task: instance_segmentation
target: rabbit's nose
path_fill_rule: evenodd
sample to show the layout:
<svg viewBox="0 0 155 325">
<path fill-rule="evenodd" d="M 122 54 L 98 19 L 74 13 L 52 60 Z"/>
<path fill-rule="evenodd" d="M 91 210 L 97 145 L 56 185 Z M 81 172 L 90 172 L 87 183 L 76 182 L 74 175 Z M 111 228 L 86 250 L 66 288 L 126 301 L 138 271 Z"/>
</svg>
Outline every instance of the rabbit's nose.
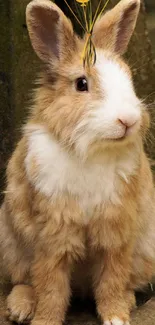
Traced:
<svg viewBox="0 0 155 325">
<path fill-rule="evenodd" d="M 137 120 L 135 119 L 129 119 L 129 120 L 124 118 L 120 118 L 118 119 L 119 123 L 120 123 L 127 128 L 129 128 L 133 126 L 137 123 Z"/>
</svg>

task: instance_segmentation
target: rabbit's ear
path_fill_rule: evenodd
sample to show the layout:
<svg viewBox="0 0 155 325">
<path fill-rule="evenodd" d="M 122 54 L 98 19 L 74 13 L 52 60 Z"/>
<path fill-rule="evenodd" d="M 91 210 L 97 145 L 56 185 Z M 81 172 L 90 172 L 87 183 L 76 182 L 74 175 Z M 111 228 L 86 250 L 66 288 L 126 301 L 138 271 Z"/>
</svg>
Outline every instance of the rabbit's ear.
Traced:
<svg viewBox="0 0 155 325">
<path fill-rule="evenodd" d="M 28 29 L 32 45 L 35 51 L 39 58 L 45 62 L 54 61 L 59 61 L 66 53 L 69 48 L 70 52 L 75 46 L 75 38 L 74 38 L 72 25 L 65 15 L 63 13 L 55 4 L 48 0 L 34 0 L 28 4 L 26 11 L 26 17 Z"/>
<path fill-rule="evenodd" d="M 121 0 L 114 8 L 103 15 L 96 23 L 94 27 L 93 37 L 95 46 L 101 48 L 107 49 L 114 52 L 119 54 L 123 54 L 126 50 L 131 37 L 135 28 L 136 22 L 140 7 L 140 0 Z"/>
</svg>

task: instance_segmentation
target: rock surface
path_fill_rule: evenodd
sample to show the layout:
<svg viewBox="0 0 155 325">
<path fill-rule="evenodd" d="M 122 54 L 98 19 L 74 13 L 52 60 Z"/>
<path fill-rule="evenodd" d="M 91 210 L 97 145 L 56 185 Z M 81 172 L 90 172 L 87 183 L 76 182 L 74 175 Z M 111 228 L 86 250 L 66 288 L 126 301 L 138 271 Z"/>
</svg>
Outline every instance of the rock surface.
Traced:
<svg viewBox="0 0 155 325">
<path fill-rule="evenodd" d="M 137 309 L 136 310 L 132 315 L 132 321 L 131 325 L 154 325 L 155 323 L 155 298 L 150 299 L 145 305 L 142 306 Z"/>
</svg>

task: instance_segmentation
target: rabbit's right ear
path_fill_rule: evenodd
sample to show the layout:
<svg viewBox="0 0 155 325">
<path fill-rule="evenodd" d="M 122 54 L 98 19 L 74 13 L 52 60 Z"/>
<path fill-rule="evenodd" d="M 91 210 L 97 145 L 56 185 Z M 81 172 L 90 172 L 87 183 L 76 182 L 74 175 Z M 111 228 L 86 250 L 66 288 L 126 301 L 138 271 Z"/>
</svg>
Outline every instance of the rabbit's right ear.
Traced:
<svg viewBox="0 0 155 325">
<path fill-rule="evenodd" d="M 62 59 L 66 54 L 67 50 L 72 51 L 70 50 L 75 49 L 75 39 L 73 31 L 72 25 L 65 15 L 63 13 L 55 4 L 48 0 L 34 0 L 28 4 L 26 11 L 26 19 L 29 33 L 32 45 L 36 53 L 40 59 L 47 63 L 48 62 L 58 61 Z"/>
<path fill-rule="evenodd" d="M 135 28 L 136 23 L 140 7 L 141 0 L 121 0 L 115 7 L 104 14 L 95 24 L 93 34 L 94 45 L 100 48 L 107 49 L 120 55 L 124 54 L 126 50 L 131 37 Z"/>
</svg>

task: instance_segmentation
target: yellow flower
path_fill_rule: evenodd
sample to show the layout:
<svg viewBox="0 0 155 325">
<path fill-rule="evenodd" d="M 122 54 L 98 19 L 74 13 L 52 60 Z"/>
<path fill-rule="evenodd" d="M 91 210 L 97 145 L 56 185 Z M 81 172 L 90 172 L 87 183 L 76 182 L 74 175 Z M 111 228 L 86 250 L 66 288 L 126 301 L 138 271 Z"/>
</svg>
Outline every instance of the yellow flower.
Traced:
<svg viewBox="0 0 155 325">
<path fill-rule="evenodd" d="M 86 4 L 90 1 L 88 0 L 76 0 L 76 2 L 80 3 L 82 7 L 83 5 L 83 7 L 86 6 Z"/>
<path fill-rule="evenodd" d="M 98 0 L 98 5 L 93 17 L 92 7 L 92 3 L 91 0 L 73 0 L 76 1 L 82 8 L 82 14 L 83 12 L 82 18 L 77 16 L 76 14 L 72 9 L 68 3 L 68 0 L 64 0 L 64 1 L 72 13 L 74 17 L 82 28 L 85 33 L 86 37 L 86 38 L 83 50 L 81 54 L 81 58 L 83 62 L 84 66 L 88 66 L 88 67 L 94 64 L 96 59 L 96 52 L 95 47 L 92 40 L 92 34 L 94 26 L 95 23 L 98 17 L 100 17 L 110 0 L 104 0 L 105 2 L 102 9 L 100 11 L 101 3 L 102 5 L 102 0 Z M 77 10 L 78 12 L 78 7 Z"/>
</svg>

